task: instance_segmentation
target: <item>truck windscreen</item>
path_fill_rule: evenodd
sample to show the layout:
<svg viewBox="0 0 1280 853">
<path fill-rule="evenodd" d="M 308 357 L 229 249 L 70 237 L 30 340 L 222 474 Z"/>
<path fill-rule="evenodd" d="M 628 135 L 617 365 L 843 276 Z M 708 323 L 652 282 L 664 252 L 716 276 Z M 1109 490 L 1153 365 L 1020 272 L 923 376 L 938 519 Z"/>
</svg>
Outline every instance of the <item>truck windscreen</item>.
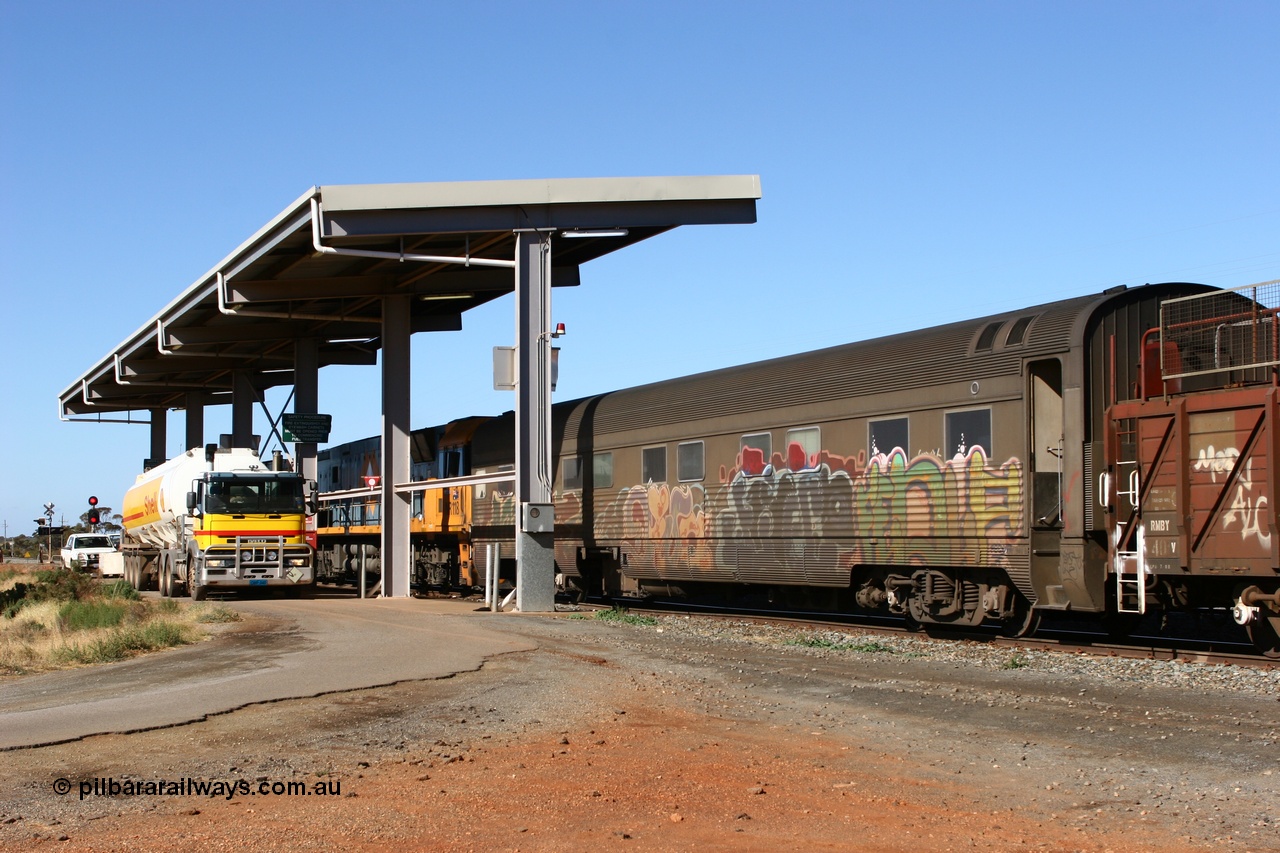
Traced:
<svg viewBox="0 0 1280 853">
<path fill-rule="evenodd" d="M 217 479 L 209 482 L 205 498 L 205 509 L 206 513 L 229 514 L 285 514 L 302 512 L 304 508 L 303 483 L 298 479 L 256 479 L 245 477 Z"/>
</svg>

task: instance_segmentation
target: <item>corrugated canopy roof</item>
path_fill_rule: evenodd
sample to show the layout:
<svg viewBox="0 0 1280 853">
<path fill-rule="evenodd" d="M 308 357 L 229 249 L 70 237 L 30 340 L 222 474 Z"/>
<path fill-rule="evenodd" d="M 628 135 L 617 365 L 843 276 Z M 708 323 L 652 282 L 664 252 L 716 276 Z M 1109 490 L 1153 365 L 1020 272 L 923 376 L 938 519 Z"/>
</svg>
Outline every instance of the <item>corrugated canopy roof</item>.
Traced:
<svg viewBox="0 0 1280 853">
<path fill-rule="evenodd" d="M 328 186 L 309 190 L 68 386 L 59 396 L 60 417 L 95 415 L 105 418 L 125 412 L 185 407 L 188 393 L 200 393 L 206 403 L 230 402 L 233 371 L 248 371 L 258 389 L 294 383 L 294 340 L 318 338 L 320 364 L 374 364 L 380 343 L 383 295 L 412 295 L 412 331 L 457 330 L 464 312 L 514 290 L 515 231 L 598 232 L 554 241 L 552 279 L 555 286 L 578 285 L 582 263 L 681 225 L 752 223 L 761 191 L 758 175 L 539 180 Z"/>
</svg>

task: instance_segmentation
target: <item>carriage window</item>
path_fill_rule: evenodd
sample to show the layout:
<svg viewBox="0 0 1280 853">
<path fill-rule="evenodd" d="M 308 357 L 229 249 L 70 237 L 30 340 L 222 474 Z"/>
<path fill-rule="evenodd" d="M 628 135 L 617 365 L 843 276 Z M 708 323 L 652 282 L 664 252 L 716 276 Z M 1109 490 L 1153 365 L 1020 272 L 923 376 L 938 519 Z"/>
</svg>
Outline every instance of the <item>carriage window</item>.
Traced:
<svg viewBox="0 0 1280 853">
<path fill-rule="evenodd" d="M 705 475 L 704 454 L 704 441 L 680 443 L 677 448 L 678 481 L 682 482 L 702 481 Z"/>
<path fill-rule="evenodd" d="M 798 428 L 786 432 L 787 463 L 788 469 L 792 471 L 797 471 L 816 468 L 821 447 L 819 427 Z"/>
<path fill-rule="evenodd" d="M 955 456 L 966 456 L 974 447 L 981 447 L 986 458 L 991 459 L 993 454 L 992 441 L 991 410 L 987 408 L 945 413 L 946 446 L 944 455 Z"/>
<path fill-rule="evenodd" d="M 771 463 L 772 447 L 772 440 L 771 433 L 756 433 L 742 436 L 740 443 L 740 452 L 741 466 L 743 473 L 753 477 L 763 474 L 766 466 Z"/>
<path fill-rule="evenodd" d="M 648 448 L 642 449 L 642 472 L 641 479 L 642 483 L 653 483 L 665 482 L 667 478 L 666 469 L 666 446 Z"/>
<path fill-rule="evenodd" d="M 905 417 L 871 421 L 868 425 L 868 446 L 870 455 L 889 454 L 895 449 L 901 449 L 905 454 L 909 444 L 909 420 Z"/>
<path fill-rule="evenodd" d="M 564 458 L 562 464 L 562 489 L 567 490 L 581 490 L 583 485 L 582 457 L 573 456 Z"/>
<path fill-rule="evenodd" d="M 611 451 L 593 454 L 593 488 L 613 488 L 613 460 Z"/>
<path fill-rule="evenodd" d="M 465 476 L 468 474 L 464 448 L 457 447 L 443 450 L 437 455 L 438 476 L 445 478 Z"/>
</svg>

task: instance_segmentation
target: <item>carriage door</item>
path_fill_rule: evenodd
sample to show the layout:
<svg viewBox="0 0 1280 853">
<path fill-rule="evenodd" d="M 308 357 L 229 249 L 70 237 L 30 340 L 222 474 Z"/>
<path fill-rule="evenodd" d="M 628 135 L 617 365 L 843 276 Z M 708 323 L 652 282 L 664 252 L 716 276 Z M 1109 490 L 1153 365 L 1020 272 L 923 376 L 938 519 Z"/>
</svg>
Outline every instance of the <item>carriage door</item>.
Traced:
<svg viewBox="0 0 1280 853">
<path fill-rule="evenodd" d="M 1061 362 L 1056 358 L 1028 363 L 1029 380 L 1030 450 L 1028 461 L 1031 491 L 1031 571 L 1036 588 L 1042 589 L 1060 584 L 1059 575 L 1060 538 L 1063 525 L 1063 451 L 1064 445 L 1062 379 Z M 1040 602 L 1047 605 L 1057 602 Z"/>
</svg>

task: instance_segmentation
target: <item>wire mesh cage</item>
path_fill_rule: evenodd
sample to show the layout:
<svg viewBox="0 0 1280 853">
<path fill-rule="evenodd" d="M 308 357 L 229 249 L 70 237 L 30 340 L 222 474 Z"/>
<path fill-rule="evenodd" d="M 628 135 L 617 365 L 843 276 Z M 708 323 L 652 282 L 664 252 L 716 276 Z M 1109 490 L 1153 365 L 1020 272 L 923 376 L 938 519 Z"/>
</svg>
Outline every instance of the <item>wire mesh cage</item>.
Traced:
<svg viewBox="0 0 1280 853">
<path fill-rule="evenodd" d="M 1161 307 L 1160 331 L 1162 376 L 1166 380 L 1214 373 L 1271 367 L 1280 364 L 1277 315 L 1280 311 L 1280 279 L 1237 288 L 1166 300 Z"/>
</svg>

